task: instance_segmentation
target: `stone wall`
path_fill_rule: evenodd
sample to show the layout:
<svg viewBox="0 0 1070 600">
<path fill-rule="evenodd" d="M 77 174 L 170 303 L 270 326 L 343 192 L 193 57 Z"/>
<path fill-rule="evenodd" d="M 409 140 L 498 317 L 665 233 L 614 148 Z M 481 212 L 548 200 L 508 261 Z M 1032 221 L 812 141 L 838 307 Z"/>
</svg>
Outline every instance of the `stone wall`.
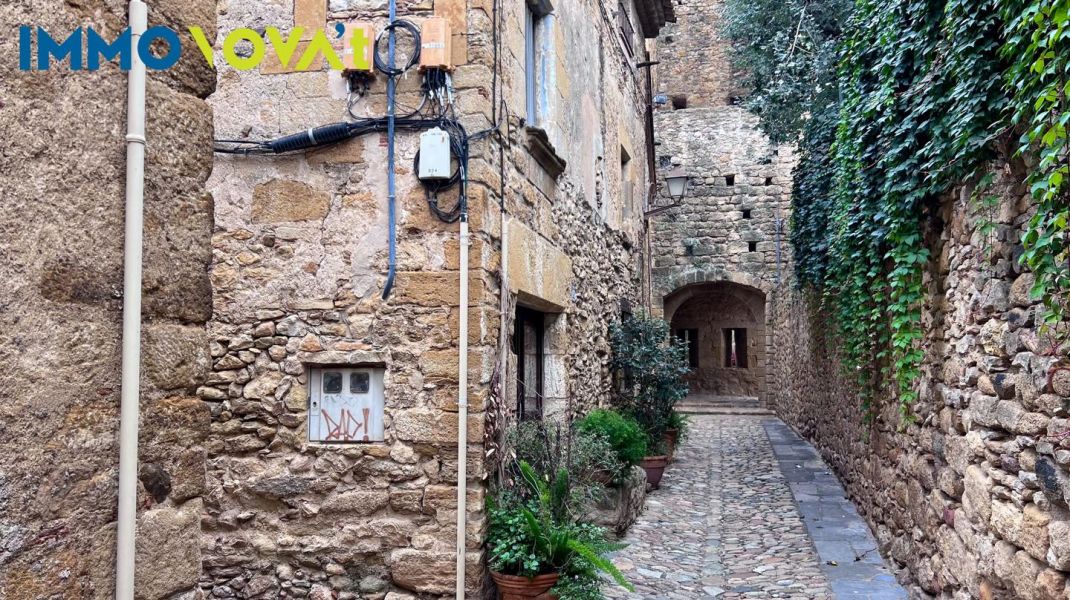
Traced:
<svg viewBox="0 0 1070 600">
<path fill-rule="evenodd" d="M 199 393 L 213 414 L 209 446 L 210 491 L 203 516 L 204 590 L 218 597 L 406 598 L 452 595 L 454 585 L 459 287 L 458 225 L 441 223 L 429 213 L 425 192 L 410 171 L 419 136 L 405 131 L 397 135 L 398 277 L 390 299 L 380 298 L 387 271 L 386 139 L 376 134 L 301 156 L 261 158 L 218 156 L 210 187 L 217 198 L 213 267 L 212 374 Z M 539 24 L 539 71 L 545 82 L 536 119 L 524 113 L 524 48 L 522 3 L 502 2 L 498 80 L 504 101 L 502 148 L 494 135 L 472 144 L 469 191 L 472 229 L 468 449 L 468 594 L 478 598 L 485 582 L 482 550 L 485 488 L 484 435 L 493 449 L 515 406 L 516 356 L 510 351 L 514 309 L 518 304 L 547 313 L 546 349 L 546 412 L 563 414 L 608 399 L 608 323 L 618 317 L 622 300 L 637 302 L 642 194 L 647 184 L 641 73 L 624 55 L 613 19 L 616 4 L 562 5 Z M 346 84 L 337 72 L 294 72 L 273 64 L 258 71 L 238 72 L 219 61 L 216 122 L 221 138 L 270 138 L 345 119 Z M 307 433 L 310 365 L 355 363 L 385 366 L 385 442 L 347 445 L 309 443 Z M 399 1 L 399 16 L 418 23 L 435 14 L 449 18 L 453 29 L 457 113 L 470 133 L 492 126 L 493 120 L 493 2 L 482 0 Z M 369 20 L 383 27 L 385 2 L 301 0 L 278 3 L 232 0 L 220 13 L 221 29 L 300 24 L 316 29 L 347 19 Z M 359 116 L 385 115 L 385 79 L 380 75 L 353 108 Z M 414 71 L 401 79 L 399 97 L 408 106 L 418 105 L 419 79 Z M 457 188 L 444 192 L 442 203 L 452 202 Z"/>
<path fill-rule="evenodd" d="M 1036 323 L 1037 304 L 1029 295 L 1033 276 L 1021 272 L 1019 240 L 1030 210 L 1028 197 L 1008 184 L 999 184 L 1002 202 L 992 218 L 998 227 L 989 237 L 978 232 L 978 218 L 968 212 L 968 188 L 947 199 L 932 218 L 927 240 L 935 258 L 926 275 L 928 297 L 923 315 L 925 360 L 915 423 L 900 429 L 894 406 L 883 406 L 871 426 L 864 423 L 856 393 L 844 383 L 835 355 L 834 325 L 823 316 L 828 311 L 798 291 L 782 286 L 773 298 L 775 333 L 771 396 L 780 416 L 820 449 L 877 535 L 885 555 L 893 558 L 920 597 L 1062 599 L 1070 597 L 1067 577 L 1070 572 L 1070 419 L 1070 379 L 1065 350 L 1055 351 Z M 1021 181 L 1021 174 L 1002 170 L 1004 181 Z"/>
<path fill-rule="evenodd" d="M 18 72 L 18 25 L 41 25 L 60 41 L 78 27 L 92 27 L 110 39 L 126 26 L 126 3 L 116 0 L 73 2 L 16 0 L 0 6 L 0 122 L 5 138 L 0 156 L 0 189 L 4 190 L 4 210 L 0 216 L 0 278 L 6 283 L 0 295 L 0 359 L 7 368 L 0 378 L 0 535 L 0 596 L 14 600 L 37 598 L 113 598 L 118 456 L 127 76 L 111 63 L 98 71 L 71 71 L 66 63 L 45 72 Z M 204 326 L 212 308 L 207 269 L 213 205 L 203 186 L 211 170 L 212 111 L 202 99 L 213 91 L 215 78 L 199 56 L 188 54 L 174 70 L 151 74 L 147 92 L 148 140 L 146 168 L 142 393 L 141 397 L 139 522 L 137 544 L 137 598 L 192 598 L 200 572 L 199 517 L 205 486 L 205 451 L 202 441 L 208 427 L 208 411 L 193 394 L 210 367 Z M 150 4 L 150 25 L 167 25 L 179 30 L 195 24 L 210 32 L 215 28 L 215 2 L 167 0 Z"/>
<path fill-rule="evenodd" d="M 739 78 L 733 72 L 727 45 L 721 39 L 723 0 L 689 0 L 676 3 L 676 22 L 665 27 L 658 39 L 658 93 L 666 94 L 676 106 L 689 108 L 702 107 L 719 107 L 731 105 L 742 92 L 739 86 Z"/>
<path fill-rule="evenodd" d="M 775 147 L 757 128 L 757 119 L 736 105 L 715 105 L 680 109 L 664 106 L 655 112 L 660 206 L 671 202 L 663 179 L 675 168 L 681 168 L 689 178 L 688 193 L 680 204 L 652 218 L 652 300 L 654 312 L 673 322 L 675 312 L 687 302 L 704 302 L 699 296 L 717 291 L 711 284 L 730 283 L 740 296 L 765 296 L 792 267 L 787 231 L 790 214 L 791 172 L 795 159 L 790 146 Z M 692 387 L 701 392 L 765 397 L 765 357 L 768 347 L 765 307 L 758 307 L 746 319 L 720 319 L 705 324 L 699 336 L 699 367 L 691 378 Z M 721 368 L 713 363 L 723 360 L 724 348 L 721 333 L 723 327 L 748 328 L 748 344 L 754 363 L 749 369 Z M 662 71 L 659 87 L 664 93 L 667 85 L 689 86 L 683 77 Z M 711 296 L 704 301 L 712 315 L 732 313 L 736 305 L 715 304 Z M 730 81 L 727 71 L 693 78 L 700 89 L 710 81 Z M 666 32 L 659 39 L 659 53 L 673 50 L 665 39 L 674 35 Z M 724 45 L 706 38 L 705 43 L 715 48 Z M 685 323 L 675 323 L 674 328 L 684 328 Z"/>
</svg>

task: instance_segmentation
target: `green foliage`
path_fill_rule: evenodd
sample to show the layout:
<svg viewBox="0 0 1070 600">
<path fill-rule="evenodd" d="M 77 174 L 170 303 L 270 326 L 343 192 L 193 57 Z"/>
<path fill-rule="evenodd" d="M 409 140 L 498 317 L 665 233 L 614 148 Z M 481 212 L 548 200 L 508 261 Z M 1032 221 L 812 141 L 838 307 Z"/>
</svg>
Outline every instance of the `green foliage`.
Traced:
<svg viewBox="0 0 1070 600">
<path fill-rule="evenodd" d="M 560 508 L 568 513 L 569 518 L 578 519 L 589 513 L 591 508 L 601 499 L 605 491 L 602 474 L 606 472 L 617 473 L 623 470 L 610 440 L 600 434 L 579 429 L 572 430 L 559 423 L 536 421 L 526 421 L 518 424 L 507 433 L 507 445 L 512 465 L 507 469 L 514 479 L 520 480 L 519 464 L 526 463 L 532 466 L 535 471 L 549 477 L 562 472 L 568 472 L 566 493 L 562 495 L 565 504 Z M 527 488 L 521 487 L 517 493 L 525 497 Z"/>
<path fill-rule="evenodd" d="M 921 364 L 923 273 L 931 258 L 923 235 L 925 219 L 934 219 L 940 196 L 959 184 L 981 180 L 975 204 L 991 212 L 993 199 L 983 195 L 990 161 L 997 158 L 1000 138 L 1016 127 L 1024 130 L 1020 152 L 1037 160 L 1028 181 L 1038 207 L 1024 238 L 1023 262 L 1038 276 L 1034 294 L 1044 299 L 1049 326 L 1066 319 L 1070 276 L 1065 180 L 1068 176 L 1067 139 L 1070 45 L 1067 27 L 1069 0 L 857 0 L 849 7 L 827 2 L 786 2 L 727 0 L 727 33 L 734 42 L 736 67 L 754 74 L 754 93 L 747 102 L 775 141 L 793 139 L 789 132 L 801 132 L 799 162 L 795 175 L 792 239 L 798 283 L 824 292 L 822 300 L 837 318 L 845 368 L 862 391 L 864 408 L 870 413 L 873 400 L 894 389 L 905 421 L 909 421 Z M 823 50 L 798 56 L 785 49 L 794 29 L 788 14 L 803 22 L 814 12 L 829 25 L 809 43 Z M 831 82 L 813 86 L 812 93 L 774 94 L 768 92 L 794 76 L 793 90 L 805 90 L 804 82 Z M 836 60 L 828 60 L 828 46 L 836 46 Z"/>
<path fill-rule="evenodd" d="M 674 410 L 671 415 L 669 421 L 668 428 L 678 430 L 678 443 L 681 443 L 689 437 L 691 430 L 691 415 L 679 412 Z"/>
<path fill-rule="evenodd" d="M 577 431 L 602 438 L 608 441 L 619 464 L 618 468 L 612 471 L 615 480 L 619 481 L 630 472 L 631 467 L 638 465 L 647 452 L 647 438 L 636 420 L 615 411 L 602 409 L 593 411 L 576 423 Z"/>
<path fill-rule="evenodd" d="M 629 591 L 634 591 L 623 575 L 606 556 L 624 547 L 607 541 L 605 530 L 594 525 L 576 522 L 567 508 L 569 503 L 569 472 L 563 469 L 551 474 L 539 473 L 530 463 L 519 461 L 518 470 L 522 490 L 504 491 L 488 499 L 488 529 L 489 563 L 491 568 L 502 573 L 529 577 L 554 572 L 562 574 L 564 583 L 554 588 L 562 600 L 602 599 L 600 574 L 605 573 Z"/>
<path fill-rule="evenodd" d="M 726 2 L 724 10 L 724 36 L 731 41 L 734 62 L 745 66 L 743 85 L 751 91 L 744 101 L 747 108 L 761 117 L 761 128 L 777 143 L 797 141 L 812 115 L 836 98 L 836 76 L 837 42 L 841 34 L 842 22 L 852 7 L 852 0 L 737 0 Z"/>
<path fill-rule="evenodd" d="M 648 451 L 657 452 L 664 448 L 664 435 L 676 403 L 687 395 L 688 388 L 682 377 L 689 372 L 687 343 L 669 335 L 669 325 L 663 320 L 641 314 L 627 318 L 611 328 L 611 343 L 613 350 L 612 366 L 621 374 L 622 384 L 619 398 L 622 410 L 633 417 L 648 436 Z"/>
<path fill-rule="evenodd" d="M 1067 198 L 1067 181 L 1070 177 L 1070 144 L 1066 133 L 1070 116 L 1070 0 L 1024 1 L 1004 1 L 1001 14 L 1006 24 L 1007 41 L 1003 55 L 1013 64 L 1005 76 L 1005 83 L 1011 94 L 1011 121 L 1022 130 L 1020 152 L 1037 159 L 1026 182 L 1037 205 L 1037 211 L 1030 221 L 1022 241 L 1025 248 L 1022 260 L 1036 276 L 1032 294 L 1042 299 L 1046 310 L 1041 320 L 1047 330 L 1065 322 L 1070 302 L 1070 203 Z"/>
</svg>

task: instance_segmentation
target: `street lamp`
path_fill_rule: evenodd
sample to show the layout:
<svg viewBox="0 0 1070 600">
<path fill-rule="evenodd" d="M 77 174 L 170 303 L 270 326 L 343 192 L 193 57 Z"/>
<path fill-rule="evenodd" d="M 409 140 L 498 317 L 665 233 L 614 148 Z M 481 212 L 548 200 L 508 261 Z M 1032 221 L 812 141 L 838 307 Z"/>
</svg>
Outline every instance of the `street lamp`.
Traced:
<svg viewBox="0 0 1070 600">
<path fill-rule="evenodd" d="M 669 195 L 675 205 L 682 201 L 687 192 L 688 178 L 682 167 L 677 167 L 669 172 L 666 179 Z"/>
</svg>

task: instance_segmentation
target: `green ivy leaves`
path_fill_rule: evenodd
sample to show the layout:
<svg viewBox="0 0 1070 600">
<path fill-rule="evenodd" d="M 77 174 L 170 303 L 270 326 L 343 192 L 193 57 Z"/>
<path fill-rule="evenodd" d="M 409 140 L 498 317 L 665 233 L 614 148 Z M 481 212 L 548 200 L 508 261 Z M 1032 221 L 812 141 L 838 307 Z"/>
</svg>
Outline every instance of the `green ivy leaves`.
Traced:
<svg viewBox="0 0 1070 600">
<path fill-rule="evenodd" d="M 1013 93 L 1009 117 L 1022 131 L 1019 153 L 1036 159 L 1037 163 L 1030 171 L 1027 183 L 1037 207 L 1024 235 L 1022 261 L 1035 274 L 1035 284 L 1031 291 L 1034 297 L 1042 299 L 1046 310 L 1039 320 L 1049 330 L 1066 322 L 1070 300 L 1070 210 L 1065 185 L 1070 172 L 1070 154 L 1066 128 L 1070 120 L 1070 27 L 1070 0 L 1060 0 L 1040 2 L 1007 2 L 1000 14 L 1006 23 L 1007 42 L 1002 54 L 1013 62 L 1004 77 L 1007 88 Z M 1058 338 L 1066 338 L 1066 332 L 1058 331 Z"/>
<path fill-rule="evenodd" d="M 884 390 L 895 389 L 903 417 L 909 422 L 922 360 L 921 306 L 925 295 L 923 276 L 930 258 L 922 232 L 943 194 L 962 183 L 983 179 L 988 163 L 999 156 L 995 142 L 1013 129 L 1023 132 L 1019 152 L 1035 162 L 1027 182 L 1038 207 L 1023 238 L 1023 262 L 1037 277 L 1033 292 L 1048 309 L 1041 320 L 1051 327 L 1070 316 L 1070 216 L 1065 185 L 1070 178 L 1067 129 L 1070 124 L 1070 0 L 857 0 L 847 7 L 831 1 L 765 3 L 748 0 L 726 1 L 727 34 L 734 44 L 733 60 L 743 71 L 756 74 L 749 83 L 756 89 L 747 102 L 775 141 L 800 139 L 800 159 L 795 175 L 792 239 L 798 283 L 823 291 L 823 299 L 838 318 L 844 366 L 860 388 L 867 413 Z M 807 23 L 810 18 L 833 24 L 805 37 L 810 52 L 800 59 L 783 43 L 790 35 L 789 24 Z M 805 89 L 814 82 L 823 82 L 796 99 L 773 89 Z M 804 60 L 788 69 L 774 67 Z M 818 58 L 835 54 L 834 62 Z"/>
</svg>

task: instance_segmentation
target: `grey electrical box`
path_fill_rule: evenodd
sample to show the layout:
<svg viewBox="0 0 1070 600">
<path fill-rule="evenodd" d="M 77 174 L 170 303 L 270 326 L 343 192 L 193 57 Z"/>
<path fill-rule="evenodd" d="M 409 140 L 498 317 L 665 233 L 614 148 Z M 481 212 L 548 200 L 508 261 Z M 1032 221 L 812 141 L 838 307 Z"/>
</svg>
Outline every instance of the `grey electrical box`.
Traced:
<svg viewBox="0 0 1070 600">
<path fill-rule="evenodd" d="M 436 127 L 421 134 L 418 178 L 422 180 L 441 180 L 448 179 L 452 176 L 450 143 L 449 136 L 444 130 Z"/>
<path fill-rule="evenodd" d="M 359 367 L 320 367 L 310 370 L 310 402 L 308 420 L 309 442 L 375 442 L 384 440 L 384 369 Z"/>
</svg>

